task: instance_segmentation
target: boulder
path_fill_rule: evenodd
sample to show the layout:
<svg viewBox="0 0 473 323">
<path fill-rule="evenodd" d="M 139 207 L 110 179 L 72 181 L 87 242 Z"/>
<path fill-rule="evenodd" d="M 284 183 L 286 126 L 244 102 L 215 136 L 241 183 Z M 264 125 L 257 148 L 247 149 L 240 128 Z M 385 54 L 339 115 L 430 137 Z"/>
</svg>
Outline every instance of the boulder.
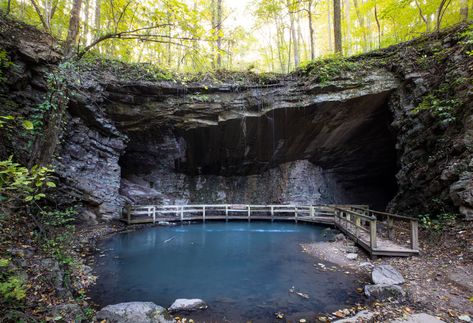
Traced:
<svg viewBox="0 0 473 323">
<path fill-rule="evenodd" d="M 208 307 L 206 303 L 203 300 L 199 299 L 176 299 L 172 305 L 167 309 L 171 312 L 186 311 L 193 311 L 207 309 Z"/>
<path fill-rule="evenodd" d="M 334 237 L 335 241 L 346 241 L 346 238 L 344 234 L 342 233 L 338 233 L 340 234 L 336 234 Z"/>
<path fill-rule="evenodd" d="M 100 321 L 105 320 L 110 323 L 172 323 L 176 321 L 167 313 L 166 309 L 151 302 L 128 302 L 126 303 L 121 303 L 113 305 L 109 305 L 101 309 L 96 315 L 97 320 Z"/>
<path fill-rule="evenodd" d="M 364 289 L 365 295 L 369 298 L 373 298 L 379 300 L 385 300 L 390 299 L 402 301 L 406 298 L 407 294 L 400 286 L 396 285 L 383 285 L 379 284 L 377 285 L 366 285 Z"/>
<path fill-rule="evenodd" d="M 356 260 L 358 258 L 358 254 L 356 253 L 348 253 L 346 256 L 347 259 L 352 260 Z"/>
<path fill-rule="evenodd" d="M 405 281 L 402 275 L 393 267 L 389 265 L 378 265 L 380 266 L 375 266 L 372 272 L 372 280 L 374 284 L 385 285 L 396 285 L 403 284 Z"/>
<path fill-rule="evenodd" d="M 61 317 L 63 321 L 68 322 L 74 322 L 77 318 L 82 316 L 83 312 L 80 306 L 76 304 L 62 304 L 54 306 L 51 310 L 51 314 L 49 314 L 53 317 Z"/>
</svg>

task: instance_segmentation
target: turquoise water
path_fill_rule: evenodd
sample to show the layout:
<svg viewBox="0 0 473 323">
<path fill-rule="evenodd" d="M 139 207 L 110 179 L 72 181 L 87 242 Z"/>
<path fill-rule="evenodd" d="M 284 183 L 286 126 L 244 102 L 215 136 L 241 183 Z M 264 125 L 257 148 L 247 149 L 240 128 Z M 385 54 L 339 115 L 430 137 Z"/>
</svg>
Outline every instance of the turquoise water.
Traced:
<svg viewBox="0 0 473 323">
<path fill-rule="evenodd" d="M 318 269 L 320 261 L 302 252 L 301 243 L 327 240 L 327 230 L 319 226 L 304 224 L 256 222 L 216 222 L 203 224 L 179 225 L 171 227 L 152 227 L 133 232 L 118 234 L 101 244 L 102 255 L 96 259 L 96 273 L 99 277 L 91 293 L 92 299 L 101 306 L 128 301 L 151 301 L 167 308 L 177 298 L 201 298 L 208 303 L 209 309 L 200 313 L 188 315 L 198 322 L 247 322 L 273 322 L 275 312 L 283 312 L 289 317 L 308 319 L 318 313 L 336 310 L 359 301 L 353 276 L 344 274 L 343 270 L 323 272 Z M 308 294 L 309 300 L 289 291 L 291 287 L 297 292 Z"/>
</svg>

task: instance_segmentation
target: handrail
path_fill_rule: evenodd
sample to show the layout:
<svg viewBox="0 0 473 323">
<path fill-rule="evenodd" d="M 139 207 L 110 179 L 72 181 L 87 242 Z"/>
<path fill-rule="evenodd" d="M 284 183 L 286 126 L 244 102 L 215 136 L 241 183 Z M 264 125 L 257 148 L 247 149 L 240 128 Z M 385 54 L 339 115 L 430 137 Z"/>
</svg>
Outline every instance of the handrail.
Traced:
<svg viewBox="0 0 473 323">
<path fill-rule="evenodd" d="M 367 220 L 372 221 L 372 220 L 376 220 L 376 217 L 372 216 L 365 215 L 348 209 L 337 207 L 333 207 L 333 209 L 340 211 L 346 212 L 360 217 Z"/>
<path fill-rule="evenodd" d="M 395 220 L 410 220 L 410 241 L 411 249 L 418 251 L 418 219 L 370 210 L 367 205 L 307 205 L 285 204 L 193 204 L 173 205 L 134 205 L 126 204 L 123 215 L 127 217 L 128 223 L 132 223 L 131 216 L 145 216 L 152 217 L 153 224 L 161 219 L 186 221 L 194 219 L 210 220 L 222 218 L 226 221 L 230 219 L 265 219 L 276 220 L 289 219 L 298 222 L 298 220 L 304 221 L 328 223 L 326 219 L 328 219 L 346 233 L 371 252 L 381 252 L 384 244 L 383 237 L 378 241 L 378 231 L 383 232 L 387 229 L 388 239 L 392 238 L 393 229 L 408 229 L 394 224 Z M 377 215 L 387 217 L 387 222 L 383 221 L 379 227 Z"/>
<path fill-rule="evenodd" d="M 356 207 L 351 207 L 358 210 L 368 211 L 367 212 L 374 214 L 382 215 L 391 217 L 396 218 L 408 220 L 413 220 L 418 221 L 418 219 L 413 217 L 405 216 L 384 212 L 368 209 L 364 209 Z"/>
<path fill-rule="evenodd" d="M 413 217 L 403 216 L 386 212 L 384 212 L 367 209 L 364 210 L 356 207 L 352 207 L 353 209 L 362 210 L 375 217 L 377 215 L 386 216 L 388 224 L 387 223 L 388 228 L 387 233 L 390 240 L 392 235 L 394 228 L 405 231 L 410 231 L 410 248 L 413 250 L 419 250 L 418 229 L 418 219 Z M 410 228 L 405 228 L 395 225 L 393 219 L 396 219 L 410 222 Z"/>
</svg>

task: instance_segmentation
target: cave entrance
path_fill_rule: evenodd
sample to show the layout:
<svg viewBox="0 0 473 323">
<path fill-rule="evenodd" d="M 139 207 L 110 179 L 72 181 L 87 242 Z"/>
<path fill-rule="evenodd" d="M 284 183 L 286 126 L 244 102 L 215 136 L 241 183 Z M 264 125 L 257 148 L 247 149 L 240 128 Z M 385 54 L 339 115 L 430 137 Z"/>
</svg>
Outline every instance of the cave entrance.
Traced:
<svg viewBox="0 0 473 323">
<path fill-rule="evenodd" d="M 370 204 L 373 208 L 384 209 L 397 191 L 395 176 L 397 169 L 396 161 L 395 138 L 390 126 L 392 119 L 388 106 L 390 91 L 363 96 L 343 102 L 339 101 L 315 103 L 303 108 L 273 108 L 263 113 L 250 113 L 197 126 L 139 130 L 128 133 L 130 140 L 126 153 L 120 160 L 123 175 L 122 193 L 137 203 L 224 203 L 263 204 L 274 203 L 323 204 L 327 203 L 346 204 Z"/>
</svg>

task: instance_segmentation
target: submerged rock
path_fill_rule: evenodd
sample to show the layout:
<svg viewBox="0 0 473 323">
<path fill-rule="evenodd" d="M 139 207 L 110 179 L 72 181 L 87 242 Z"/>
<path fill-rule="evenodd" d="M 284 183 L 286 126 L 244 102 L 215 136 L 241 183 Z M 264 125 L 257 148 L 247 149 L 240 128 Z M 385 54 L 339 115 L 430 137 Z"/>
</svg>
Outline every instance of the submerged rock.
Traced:
<svg viewBox="0 0 473 323">
<path fill-rule="evenodd" d="M 407 293 L 400 286 L 396 285 L 385 285 L 380 284 L 376 285 L 365 285 L 364 290 L 365 295 L 369 298 L 374 298 L 380 300 L 385 300 L 390 299 L 402 301 L 406 299 Z"/>
<path fill-rule="evenodd" d="M 371 320 L 374 315 L 374 313 L 367 310 L 366 310 L 358 312 L 355 316 L 348 318 L 346 318 L 334 321 L 334 322 L 341 323 L 350 323 L 367 322 Z"/>
<path fill-rule="evenodd" d="M 176 321 L 167 313 L 166 309 L 151 302 L 129 302 L 125 303 L 121 303 L 107 306 L 103 308 L 95 315 L 98 320 L 105 320 L 111 323 L 171 323 Z"/>
<path fill-rule="evenodd" d="M 374 284 L 387 285 L 394 285 L 403 284 L 405 281 L 402 275 L 393 267 L 389 265 L 381 265 L 373 268 L 372 274 L 372 280 Z"/>
<path fill-rule="evenodd" d="M 203 310 L 208 308 L 207 304 L 202 300 L 200 299 L 176 299 L 173 304 L 169 307 L 169 311 L 171 312 L 186 311 L 190 311 Z"/>
<path fill-rule="evenodd" d="M 433 316 L 424 313 L 420 313 L 418 314 L 414 314 L 407 317 L 408 318 L 398 319 L 390 322 L 393 323 L 440 323 L 445 322 Z"/>
</svg>

